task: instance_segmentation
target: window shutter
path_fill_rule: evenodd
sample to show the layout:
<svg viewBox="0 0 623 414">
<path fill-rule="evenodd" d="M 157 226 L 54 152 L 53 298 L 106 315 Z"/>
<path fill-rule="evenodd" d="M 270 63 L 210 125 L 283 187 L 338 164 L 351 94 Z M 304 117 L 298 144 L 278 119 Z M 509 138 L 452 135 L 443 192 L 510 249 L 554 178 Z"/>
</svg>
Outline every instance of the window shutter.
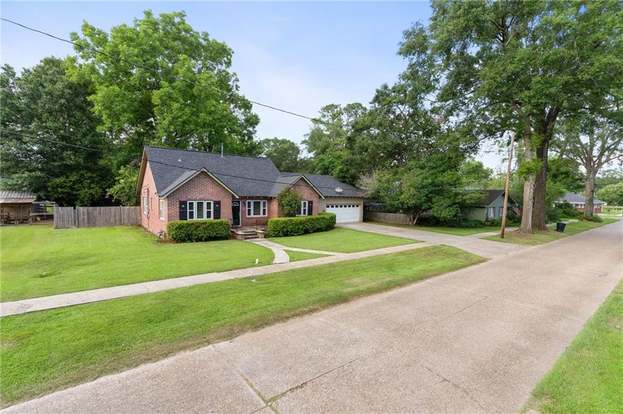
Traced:
<svg viewBox="0 0 623 414">
<path fill-rule="evenodd" d="M 221 217 L 221 202 L 219 201 L 213 201 L 213 210 L 214 208 L 213 214 L 213 218 L 216 219 L 220 219 Z"/>
<path fill-rule="evenodd" d="M 179 201 L 179 220 L 187 220 L 187 202 L 185 201 Z"/>
<path fill-rule="evenodd" d="M 308 216 L 312 216 L 313 214 L 313 201 L 308 201 L 308 205 L 307 214 Z"/>
</svg>

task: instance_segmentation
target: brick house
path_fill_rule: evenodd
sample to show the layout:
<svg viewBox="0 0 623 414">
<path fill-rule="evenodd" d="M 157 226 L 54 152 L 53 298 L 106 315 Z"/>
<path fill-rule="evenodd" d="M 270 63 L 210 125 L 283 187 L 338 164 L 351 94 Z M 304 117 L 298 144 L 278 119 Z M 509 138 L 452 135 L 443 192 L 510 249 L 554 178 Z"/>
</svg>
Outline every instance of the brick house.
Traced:
<svg viewBox="0 0 623 414">
<path fill-rule="evenodd" d="M 301 198 L 300 215 L 315 215 L 322 211 L 334 212 L 338 222 L 354 222 L 363 220 L 363 191 L 329 176 L 286 172 L 280 172 L 269 158 L 231 155 L 153 147 L 145 147 L 143 152 L 137 190 L 140 197 L 143 227 L 156 235 L 166 231 L 168 222 L 175 220 L 227 219 L 232 227 L 265 226 L 268 219 L 281 216 L 276 196 L 286 188 L 292 188 Z"/>
<path fill-rule="evenodd" d="M 576 210 L 584 212 L 586 203 L 585 197 L 581 194 L 575 193 L 566 193 L 563 197 L 559 198 L 554 204 L 558 205 L 566 203 L 571 204 Z M 605 203 L 597 198 L 593 198 L 593 213 L 596 214 L 601 213 Z"/>
</svg>

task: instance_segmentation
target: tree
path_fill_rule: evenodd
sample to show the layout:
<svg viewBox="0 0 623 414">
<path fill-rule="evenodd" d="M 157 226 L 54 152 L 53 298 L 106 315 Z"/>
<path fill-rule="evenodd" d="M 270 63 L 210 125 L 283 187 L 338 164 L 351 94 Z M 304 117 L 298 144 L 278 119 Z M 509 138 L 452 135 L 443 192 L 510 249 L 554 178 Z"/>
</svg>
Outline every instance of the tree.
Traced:
<svg viewBox="0 0 623 414">
<path fill-rule="evenodd" d="M 232 51 L 228 46 L 209 37 L 208 33 L 196 31 L 187 23 L 183 12 L 163 13 L 157 17 L 147 10 L 142 19 L 136 19 L 132 25 L 116 25 L 108 33 L 85 22 L 82 27 L 82 35 L 73 32 L 71 36 L 81 59 L 80 76 L 90 78 L 96 85 L 91 98 L 95 112 L 101 119 L 99 130 L 105 132 L 111 141 L 122 148 L 115 164 L 116 169 L 139 157 L 145 144 L 211 151 L 220 151 L 222 144 L 225 151 L 235 153 L 257 153 L 257 144 L 253 140 L 258 118 L 252 111 L 252 104 L 239 93 L 238 78 L 231 71 Z"/>
<path fill-rule="evenodd" d="M 135 166 L 127 165 L 129 166 L 123 166 L 117 173 L 117 178 L 115 183 L 112 187 L 108 189 L 108 195 L 112 197 L 117 202 L 125 206 L 133 206 L 138 204 L 137 187 L 139 169 Z"/>
<path fill-rule="evenodd" d="M 286 188 L 279 193 L 278 198 L 278 203 L 281 215 L 287 217 L 293 217 L 300 213 L 299 212 L 301 207 L 301 199 L 297 193 L 290 188 Z"/>
<path fill-rule="evenodd" d="M 487 189 L 494 173 L 490 168 L 485 167 L 483 163 L 472 159 L 469 159 L 462 163 L 459 169 L 459 173 L 466 188 L 479 190 L 482 189 Z"/>
<path fill-rule="evenodd" d="M 548 149 L 559 117 L 578 113 L 581 109 L 595 114 L 610 105 L 623 85 L 623 5 L 616 1 L 573 2 L 567 1 L 507 1 L 493 2 L 433 1 L 433 14 L 429 28 L 417 26 L 406 32 L 400 53 L 409 60 L 409 71 L 415 74 L 426 72 L 442 85 L 434 97 L 444 104 L 448 116 L 470 120 L 481 137 L 499 136 L 509 130 L 514 130 L 521 138 L 524 158 L 521 170 L 524 178 L 523 211 L 521 230 L 525 232 L 546 228 L 545 224 Z"/>
<path fill-rule="evenodd" d="M 623 181 L 613 184 L 608 185 L 598 190 L 597 194 L 598 198 L 602 200 L 610 205 L 614 205 L 619 206 L 623 205 Z"/>
<path fill-rule="evenodd" d="M 295 172 L 300 170 L 300 149 L 295 143 L 287 139 L 282 139 L 274 137 L 276 138 L 263 139 L 260 143 L 262 150 L 262 155 L 271 159 L 277 168 L 281 171 Z"/>
<path fill-rule="evenodd" d="M 112 184 L 110 167 L 106 154 L 108 148 L 103 135 L 96 130 L 99 120 L 92 110 L 92 105 L 88 98 L 93 93 L 93 85 L 87 78 L 76 79 L 69 74 L 76 69 L 74 59 L 45 58 L 32 69 L 25 69 L 19 78 L 10 67 L 4 66 L 1 74 L 2 94 L 2 141 L 0 145 L 3 177 L 9 177 L 9 184 L 16 189 L 28 189 L 44 199 L 51 199 L 61 205 L 87 205 L 107 203 L 105 188 Z"/>
<path fill-rule="evenodd" d="M 592 218 L 594 207 L 595 183 L 597 175 L 604 166 L 615 160 L 623 161 L 623 127 L 605 119 L 590 117 L 583 117 L 577 120 L 568 120 L 564 132 L 558 141 L 558 150 L 566 156 L 582 165 L 585 171 L 585 186 L 584 190 L 585 200 L 584 216 Z"/>
</svg>

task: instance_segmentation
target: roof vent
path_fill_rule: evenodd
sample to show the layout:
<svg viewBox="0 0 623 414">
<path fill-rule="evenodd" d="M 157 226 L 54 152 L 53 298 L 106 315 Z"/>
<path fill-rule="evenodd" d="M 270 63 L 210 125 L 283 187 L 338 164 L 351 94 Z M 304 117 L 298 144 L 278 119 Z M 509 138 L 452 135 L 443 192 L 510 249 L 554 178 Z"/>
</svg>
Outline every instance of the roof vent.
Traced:
<svg viewBox="0 0 623 414">
<path fill-rule="evenodd" d="M 335 192 L 340 193 L 344 192 L 342 191 L 344 190 L 340 187 L 336 187 L 335 190 Z"/>
<path fill-rule="evenodd" d="M 182 159 L 180 158 L 179 157 L 177 161 L 180 163 L 182 162 Z"/>
</svg>

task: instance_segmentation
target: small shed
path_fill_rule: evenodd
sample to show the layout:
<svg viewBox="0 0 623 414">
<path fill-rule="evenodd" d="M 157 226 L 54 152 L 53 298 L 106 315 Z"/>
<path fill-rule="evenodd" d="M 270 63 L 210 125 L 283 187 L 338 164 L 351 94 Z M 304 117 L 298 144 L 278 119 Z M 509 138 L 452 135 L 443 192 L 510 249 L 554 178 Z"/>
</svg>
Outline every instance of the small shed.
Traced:
<svg viewBox="0 0 623 414">
<path fill-rule="evenodd" d="M 502 217 L 504 194 L 504 190 L 494 189 L 490 190 L 476 190 L 483 195 L 479 200 L 472 205 L 466 210 L 465 214 L 467 218 L 472 220 L 489 221 L 498 220 Z M 517 214 L 519 206 L 509 195 L 508 204 L 508 212 Z"/>
<path fill-rule="evenodd" d="M 5 224 L 16 224 L 29 222 L 33 203 L 37 199 L 35 195 L 29 192 L 21 191 L 0 191 L 0 223 Z"/>
</svg>

